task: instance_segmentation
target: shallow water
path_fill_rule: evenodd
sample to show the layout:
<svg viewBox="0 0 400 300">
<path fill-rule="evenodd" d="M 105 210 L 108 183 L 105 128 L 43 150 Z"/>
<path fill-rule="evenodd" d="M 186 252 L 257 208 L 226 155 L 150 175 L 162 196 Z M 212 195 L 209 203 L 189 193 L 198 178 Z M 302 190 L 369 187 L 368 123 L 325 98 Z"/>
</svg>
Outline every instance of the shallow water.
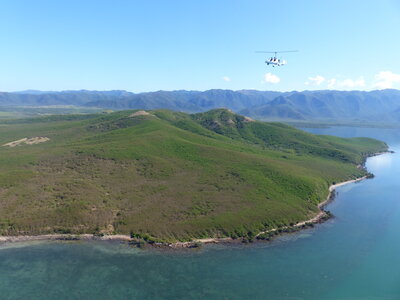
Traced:
<svg viewBox="0 0 400 300">
<path fill-rule="evenodd" d="M 200 250 L 177 252 L 144 251 L 114 242 L 35 242 L 0 245 L 0 299 L 7 299 L 400 299 L 400 192 L 400 133 L 395 129 L 378 129 L 338 127 L 325 129 L 306 129 L 319 134 L 334 134 L 342 136 L 369 136 L 385 140 L 396 153 L 372 157 L 367 162 L 367 168 L 375 174 L 376 178 L 340 187 L 335 201 L 327 207 L 336 217 L 314 228 L 294 234 L 284 236 L 271 243 L 256 243 L 252 245 L 216 245 L 204 247 Z"/>
</svg>

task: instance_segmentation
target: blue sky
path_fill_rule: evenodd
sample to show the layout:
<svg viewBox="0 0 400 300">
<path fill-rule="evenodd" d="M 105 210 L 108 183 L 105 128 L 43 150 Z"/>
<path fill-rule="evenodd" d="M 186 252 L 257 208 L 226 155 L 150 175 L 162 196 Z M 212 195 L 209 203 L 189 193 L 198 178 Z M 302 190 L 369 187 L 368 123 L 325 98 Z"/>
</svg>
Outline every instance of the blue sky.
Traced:
<svg viewBox="0 0 400 300">
<path fill-rule="evenodd" d="M 79 89 L 102 90 L 121 89 L 136 92 L 185 89 L 190 90 L 206 90 L 211 88 L 274 90 L 284 91 L 313 89 L 366 90 L 388 88 L 400 88 L 400 0 L 272 1 L 186 1 L 157 1 L 87 0 L 83 1 L 1 0 L 0 5 L 0 91 L 13 91 L 29 89 L 52 90 L 64 90 Z M 289 63 L 281 68 L 266 67 L 264 54 L 255 54 L 256 50 L 293 50 L 300 51 L 283 56 Z"/>
</svg>

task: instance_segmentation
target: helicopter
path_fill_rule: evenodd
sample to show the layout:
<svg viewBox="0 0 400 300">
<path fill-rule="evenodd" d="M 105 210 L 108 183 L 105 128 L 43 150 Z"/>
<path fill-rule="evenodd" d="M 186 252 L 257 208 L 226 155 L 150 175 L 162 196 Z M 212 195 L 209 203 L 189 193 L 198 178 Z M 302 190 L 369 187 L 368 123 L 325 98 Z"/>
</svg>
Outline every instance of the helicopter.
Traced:
<svg viewBox="0 0 400 300">
<path fill-rule="evenodd" d="M 277 54 L 280 53 L 297 52 L 297 50 L 291 50 L 287 51 L 256 51 L 256 53 L 272 53 L 275 55 L 269 59 L 268 59 L 264 62 L 268 65 L 272 65 L 273 67 L 278 66 L 283 66 L 287 64 L 287 61 L 279 58 L 277 58 Z"/>
</svg>

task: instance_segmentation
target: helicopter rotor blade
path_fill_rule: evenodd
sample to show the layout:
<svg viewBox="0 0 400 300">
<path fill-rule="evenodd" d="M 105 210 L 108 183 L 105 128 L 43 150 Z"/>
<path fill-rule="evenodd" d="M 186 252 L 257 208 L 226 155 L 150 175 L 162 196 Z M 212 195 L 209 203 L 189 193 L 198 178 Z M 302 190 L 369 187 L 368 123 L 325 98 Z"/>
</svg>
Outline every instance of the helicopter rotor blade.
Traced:
<svg viewBox="0 0 400 300">
<path fill-rule="evenodd" d="M 286 51 L 277 51 L 277 53 L 285 53 L 294 52 L 298 52 L 298 50 L 288 50 Z"/>
<path fill-rule="evenodd" d="M 286 51 L 254 51 L 257 53 L 285 53 L 294 52 L 298 52 L 298 50 L 288 50 Z"/>
</svg>

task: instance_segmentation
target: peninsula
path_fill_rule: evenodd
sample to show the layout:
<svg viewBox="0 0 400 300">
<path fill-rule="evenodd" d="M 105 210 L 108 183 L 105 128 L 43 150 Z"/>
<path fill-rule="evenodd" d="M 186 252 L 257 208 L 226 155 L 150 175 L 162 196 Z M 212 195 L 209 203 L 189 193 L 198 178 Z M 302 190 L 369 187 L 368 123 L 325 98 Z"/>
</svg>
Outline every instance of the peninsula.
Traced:
<svg viewBox="0 0 400 300">
<path fill-rule="evenodd" d="M 388 150 L 385 143 L 369 138 L 355 138 L 347 139 L 330 136 L 316 136 L 281 123 L 266 123 L 236 114 L 226 109 L 215 109 L 204 113 L 190 114 L 165 110 L 142 111 L 138 110 L 83 115 L 59 115 L 1 121 L 0 132 L 0 215 L 0 235 L 5 236 L 68 234 L 128 235 L 151 242 L 182 242 L 208 238 L 238 237 L 253 238 L 260 232 L 294 225 L 315 217 L 319 211 L 319 204 L 327 198 L 329 185 L 366 176 L 367 171 L 360 167 L 368 156 Z"/>
</svg>

